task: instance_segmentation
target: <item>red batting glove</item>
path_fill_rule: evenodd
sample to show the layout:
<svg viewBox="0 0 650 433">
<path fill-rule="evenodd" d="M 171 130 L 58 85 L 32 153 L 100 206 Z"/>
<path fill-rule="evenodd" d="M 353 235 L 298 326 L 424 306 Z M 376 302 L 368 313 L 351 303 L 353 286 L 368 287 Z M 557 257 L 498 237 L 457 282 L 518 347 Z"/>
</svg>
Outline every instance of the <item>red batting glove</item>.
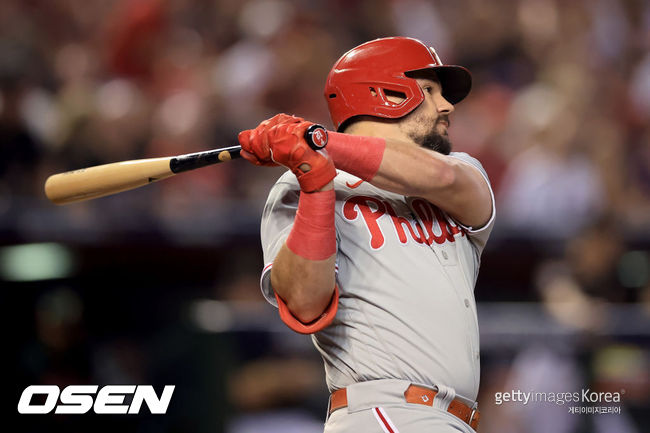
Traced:
<svg viewBox="0 0 650 433">
<path fill-rule="evenodd" d="M 297 177 L 302 191 L 309 192 L 317 191 L 329 183 L 336 175 L 336 170 L 333 162 L 325 150 L 314 151 L 306 141 L 304 137 L 305 131 L 314 123 L 303 121 L 287 123 L 282 122 L 270 128 L 267 134 L 272 160 L 290 169 Z M 309 165 L 309 170 L 304 172 L 301 168 L 303 164 Z"/>
<path fill-rule="evenodd" d="M 268 134 L 270 129 L 274 126 L 281 123 L 286 124 L 303 122 L 304 119 L 282 113 L 260 123 L 254 130 L 246 130 L 239 133 L 238 139 L 243 151 L 239 152 L 242 157 L 255 165 L 262 166 L 277 166 L 276 162 L 272 161 L 269 145 Z"/>
</svg>

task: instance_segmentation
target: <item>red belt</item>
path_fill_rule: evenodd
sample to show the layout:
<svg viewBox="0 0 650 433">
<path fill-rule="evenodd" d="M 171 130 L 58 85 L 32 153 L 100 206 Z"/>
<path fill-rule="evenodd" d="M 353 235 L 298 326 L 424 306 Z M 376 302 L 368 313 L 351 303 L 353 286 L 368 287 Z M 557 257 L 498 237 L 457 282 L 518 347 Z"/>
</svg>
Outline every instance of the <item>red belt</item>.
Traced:
<svg viewBox="0 0 650 433">
<path fill-rule="evenodd" d="M 479 412 L 475 405 L 471 407 L 456 399 L 454 399 L 450 404 L 447 411 L 460 419 L 469 425 L 472 429 L 477 430 L 480 416 Z M 419 404 L 429 406 L 433 406 L 433 401 L 438 392 L 434 390 L 411 384 L 404 394 L 406 402 L 415 404 Z M 329 414 L 336 410 L 348 406 L 346 387 L 333 392 L 330 396 Z"/>
</svg>

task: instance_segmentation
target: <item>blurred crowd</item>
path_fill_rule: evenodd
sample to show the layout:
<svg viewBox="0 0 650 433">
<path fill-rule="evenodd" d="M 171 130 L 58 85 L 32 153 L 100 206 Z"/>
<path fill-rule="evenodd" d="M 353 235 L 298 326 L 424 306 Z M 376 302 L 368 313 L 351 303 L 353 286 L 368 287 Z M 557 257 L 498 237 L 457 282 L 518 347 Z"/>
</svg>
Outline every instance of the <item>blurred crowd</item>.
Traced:
<svg viewBox="0 0 650 433">
<path fill-rule="evenodd" d="M 473 72 L 474 88 L 470 98 L 457 107 L 451 132 L 456 148 L 478 156 L 487 168 L 499 198 L 500 229 L 520 231 L 530 236 L 565 238 L 603 215 L 610 215 L 625 232 L 644 235 L 650 233 L 650 7 L 642 0 L 557 1 L 551 0 L 431 2 L 422 0 L 338 1 L 253 0 L 249 1 L 130 0 L 102 2 L 54 1 L 6 1 L 0 7 L 0 130 L 2 145 L 0 164 L 1 212 L 32 198 L 42 200 L 42 182 L 52 173 L 115 161 L 180 154 L 234 144 L 237 133 L 278 112 L 288 112 L 331 126 L 321 92 L 330 67 L 341 54 L 362 41 L 389 35 L 408 35 L 433 43 L 444 62 L 465 65 Z M 205 201 L 263 199 L 277 171 L 255 169 L 241 162 L 192 173 L 166 183 L 144 197 L 152 218 L 183 226 Z"/>
<path fill-rule="evenodd" d="M 485 394 L 507 387 L 629 386 L 631 406 L 648 408 L 650 400 L 648 332 L 631 329 L 611 311 L 614 306 L 629 306 L 650 313 L 650 4 L 645 0 L 332 0 L 204 0 L 0 1 L 0 245 L 51 240 L 75 244 L 121 240 L 126 243 L 155 239 L 178 245 L 206 245 L 234 236 L 256 237 L 260 208 L 281 168 L 261 169 L 240 161 L 194 171 L 133 192 L 56 209 L 46 201 L 43 192 L 44 179 L 57 172 L 124 160 L 174 155 L 234 145 L 238 132 L 282 111 L 332 127 L 322 93 L 328 70 L 341 54 L 364 41 L 391 35 L 412 36 L 433 44 L 444 63 L 465 65 L 473 74 L 473 90 L 452 115 L 450 133 L 455 150 L 468 152 L 484 163 L 497 197 L 497 224 L 486 253 L 476 297 L 480 300 L 509 300 L 508 287 L 516 287 L 517 300 L 536 301 L 558 325 L 580 336 L 579 341 L 520 345 L 506 356 L 491 356 L 484 373 Z M 34 300 L 34 336 L 43 350 L 59 350 L 76 360 L 75 353 L 56 347 L 73 337 L 50 323 L 80 327 L 85 298 L 73 289 L 46 291 Z M 299 396 L 324 390 L 312 381 L 313 365 L 297 360 L 289 366 L 260 353 L 241 356 L 253 361 L 232 374 L 243 383 L 266 383 L 268 393 L 282 393 L 283 377 L 293 377 Z M 582 425 L 579 417 L 556 417 L 552 429 L 540 421 L 532 429 L 524 412 L 494 412 L 483 431 L 642 431 L 631 417 L 620 416 L 612 423 Z M 234 293 L 250 293 L 245 302 L 261 301 L 255 280 L 259 258 L 240 258 L 244 288 L 231 289 L 237 282 L 214 283 L 206 295 L 229 302 Z M 113 341 L 102 353 L 127 370 L 136 348 Z M 265 417 L 239 419 L 230 430 L 243 433 L 273 422 Z M 229 399 L 242 410 L 259 410 L 259 403 L 233 389 Z M 21 361 L 25 372 L 43 371 L 31 362 Z M 34 346 L 25 347 L 21 356 L 33 359 Z"/>
</svg>

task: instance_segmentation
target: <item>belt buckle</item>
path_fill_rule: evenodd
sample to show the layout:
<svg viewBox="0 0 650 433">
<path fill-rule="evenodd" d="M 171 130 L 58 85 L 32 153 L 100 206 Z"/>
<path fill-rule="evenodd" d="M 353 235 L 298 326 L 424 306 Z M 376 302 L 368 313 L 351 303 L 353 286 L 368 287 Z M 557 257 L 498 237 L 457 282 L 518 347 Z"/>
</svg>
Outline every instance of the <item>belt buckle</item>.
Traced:
<svg viewBox="0 0 650 433">
<path fill-rule="evenodd" d="M 471 428 L 471 424 L 477 411 L 478 406 L 478 402 L 476 400 L 473 404 L 471 409 L 472 409 L 468 420 L 467 423 Z"/>
</svg>

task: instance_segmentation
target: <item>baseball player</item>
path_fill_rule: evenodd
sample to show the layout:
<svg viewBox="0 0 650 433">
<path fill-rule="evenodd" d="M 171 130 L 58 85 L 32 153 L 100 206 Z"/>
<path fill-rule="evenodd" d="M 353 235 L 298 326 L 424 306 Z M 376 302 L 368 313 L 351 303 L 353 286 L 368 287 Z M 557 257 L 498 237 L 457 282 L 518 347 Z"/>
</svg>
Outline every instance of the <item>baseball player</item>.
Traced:
<svg viewBox="0 0 650 433">
<path fill-rule="evenodd" d="M 466 68 L 442 64 L 434 49 L 413 38 L 393 37 L 366 42 L 343 55 L 329 73 L 324 93 L 337 132 L 330 132 L 326 151 L 311 150 L 303 135 L 314 123 L 282 113 L 239 135 L 243 157 L 257 165 L 283 165 L 290 169 L 272 187 L 262 217 L 261 234 L 265 264 L 260 283 L 266 300 L 278 307 L 281 319 L 294 331 L 310 334 L 324 361 L 327 384 L 331 392 L 325 428 L 326 433 L 359 432 L 474 432 L 479 421 L 476 399 L 479 382 L 479 337 L 474 291 L 481 254 L 493 225 L 495 210 L 492 190 L 482 165 L 468 154 L 452 152 L 447 131 L 453 107 L 469 93 L 472 79 Z"/>
</svg>

